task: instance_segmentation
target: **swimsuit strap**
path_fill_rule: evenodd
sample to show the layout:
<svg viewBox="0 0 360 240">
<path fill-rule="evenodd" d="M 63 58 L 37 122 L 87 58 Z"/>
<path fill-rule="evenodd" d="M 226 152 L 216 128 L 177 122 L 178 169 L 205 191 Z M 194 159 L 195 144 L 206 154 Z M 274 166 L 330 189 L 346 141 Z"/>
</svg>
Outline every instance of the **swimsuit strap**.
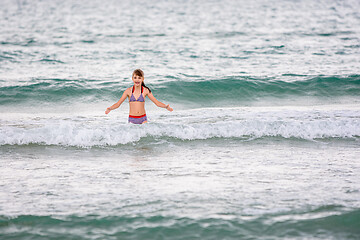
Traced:
<svg viewBox="0 0 360 240">
<path fill-rule="evenodd" d="M 143 92 L 143 86 L 141 86 L 141 95 Z M 134 85 L 132 88 L 132 94 L 134 91 Z"/>
</svg>

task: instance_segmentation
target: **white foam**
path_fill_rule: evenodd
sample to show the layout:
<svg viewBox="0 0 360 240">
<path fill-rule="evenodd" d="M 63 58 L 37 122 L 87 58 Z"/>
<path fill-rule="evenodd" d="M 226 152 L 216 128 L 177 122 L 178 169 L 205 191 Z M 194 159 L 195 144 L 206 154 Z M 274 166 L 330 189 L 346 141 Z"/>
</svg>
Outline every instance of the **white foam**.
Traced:
<svg viewBox="0 0 360 240">
<path fill-rule="evenodd" d="M 32 118 L 29 113 L 21 118 L 9 117 L 0 118 L 0 145 L 13 145 L 36 144 L 74 146 L 87 147 L 125 144 L 137 142 L 146 137 L 157 138 L 174 138 L 182 140 L 192 140 L 216 138 L 246 138 L 276 137 L 305 139 L 344 138 L 360 138 L 360 111 L 355 108 L 342 109 L 326 107 L 321 109 L 281 107 L 282 108 L 262 108 L 196 109 L 189 111 L 179 111 L 171 113 L 160 111 L 156 111 L 149 115 L 149 123 L 144 125 L 127 124 L 127 116 L 123 115 L 119 116 L 72 116 L 65 118 L 61 115 Z"/>
</svg>

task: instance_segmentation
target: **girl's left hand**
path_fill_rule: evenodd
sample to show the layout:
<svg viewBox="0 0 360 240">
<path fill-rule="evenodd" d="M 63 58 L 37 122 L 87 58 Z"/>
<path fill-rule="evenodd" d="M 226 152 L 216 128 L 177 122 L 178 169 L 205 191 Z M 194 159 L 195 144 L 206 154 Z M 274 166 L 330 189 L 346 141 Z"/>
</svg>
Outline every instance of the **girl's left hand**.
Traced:
<svg viewBox="0 0 360 240">
<path fill-rule="evenodd" d="M 166 109 L 171 112 L 174 110 L 168 105 L 167 104 Z"/>
</svg>

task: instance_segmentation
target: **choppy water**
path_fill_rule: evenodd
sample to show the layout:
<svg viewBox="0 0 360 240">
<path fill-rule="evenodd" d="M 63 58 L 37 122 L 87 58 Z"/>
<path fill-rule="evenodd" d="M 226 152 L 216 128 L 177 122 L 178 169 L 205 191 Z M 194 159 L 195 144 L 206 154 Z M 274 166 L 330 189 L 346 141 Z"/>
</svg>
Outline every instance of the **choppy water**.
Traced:
<svg viewBox="0 0 360 240">
<path fill-rule="evenodd" d="M 3 0 L 0 14 L 0 239 L 356 239 L 360 238 L 360 161 L 360 25 L 360 3 L 356 1 L 157 1 L 27 1 Z M 159 100 L 172 106 L 174 113 L 159 109 L 147 99 L 146 107 L 149 123 L 142 126 L 127 124 L 128 102 L 106 116 L 104 110 L 119 99 L 123 91 L 131 85 L 131 73 L 136 68 L 144 69 L 146 83 Z"/>
</svg>

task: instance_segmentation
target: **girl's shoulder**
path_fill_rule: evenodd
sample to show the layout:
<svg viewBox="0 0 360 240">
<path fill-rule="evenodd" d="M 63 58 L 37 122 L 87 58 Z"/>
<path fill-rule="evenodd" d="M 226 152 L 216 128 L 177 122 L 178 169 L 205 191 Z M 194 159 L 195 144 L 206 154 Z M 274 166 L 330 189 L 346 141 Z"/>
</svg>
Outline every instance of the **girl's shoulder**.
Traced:
<svg viewBox="0 0 360 240">
<path fill-rule="evenodd" d="M 146 87 L 144 87 L 143 90 L 144 94 L 147 95 L 152 92 Z"/>
<path fill-rule="evenodd" d="M 127 95 L 131 94 L 132 87 L 128 87 L 130 88 L 125 89 L 124 94 L 128 94 Z"/>
</svg>

